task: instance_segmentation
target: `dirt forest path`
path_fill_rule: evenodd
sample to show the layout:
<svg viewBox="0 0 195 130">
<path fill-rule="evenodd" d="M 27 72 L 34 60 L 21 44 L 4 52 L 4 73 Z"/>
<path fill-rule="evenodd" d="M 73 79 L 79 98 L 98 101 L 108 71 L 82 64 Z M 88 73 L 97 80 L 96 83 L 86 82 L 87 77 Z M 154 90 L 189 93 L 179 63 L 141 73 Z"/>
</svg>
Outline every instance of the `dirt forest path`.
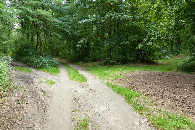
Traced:
<svg viewBox="0 0 195 130">
<path fill-rule="evenodd" d="M 134 112 L 132 108 L 122 97 L 118 95 L 112 90 L 103 83 L 102 84 L 101 80 L 90 74 L 83 68 L 77 65 L 67 63 L 72 67 L 76 69 L 87 78 L 87 82 L 84 83 L 80 83 L 70 80 L 66 71 L 65 66 L 59 63 L 60 72 L 57 76 L 51 75 L 47 73 L 39 71 L 29 67 L 28 68 L 34 71 L 31 73 L 25 73 L 15 70 L 13 72 L 12 76 L 14 82 L 23 87 L 24 88 L 16 93 L 14 97 L 12 102 L 8 101 L 14 110 L 10 109 L 3 109 L 0 114 L 0 117 L 3 116 L 5 120 L 3 124 L 5 125 L 0 127 L 0 128 L 11 129 L 25 129 L 32 130 L 36 129 L 45 130 L 78 130 L 85 129 L 82 125 L 86 126 L 86 121 L 88 126 L 89 130 L 140 130 L 153 129 L 148 124 L 146 120 L 141 117 L 138 113 Z M 49 86 L 44 82 L 50 79 L 55 81 L 55 85 Z M 17 64 L 14 66 L 22 66 L 24 65 Z M 15 116 L 10 115 L 18 115 L 17 120 Z M 15 103 L 15 106 L 12 105 Z M 22 97 L 19 95 L 23 95 Z"/>
<path fill-rule="evenodd" d="M 49 103 L 48 114 L 48 118 L 44 126 L 43 125 L 43 129 L 48 130 L 67 130 L 71 129 L 71 106 L 72 94 L 72 90 L 73 86 L 67 75 L 66 71 L 63 65 L 60 64 L 59 66 L 60 70 L 60 74 L 57 77 L 57 81 L 55 86 L 53 87 L 55 88 L 54 91 L 53 96 L 50 102 Z"/>
<path fill-rule="evenodd" d="M 133 111 L 131 106 L 120 96 L 118 95 L 108 87 L 104 84 L 97 78 L 88 73 L 85 69 L 77 65 L 72 64 L 68 64 L 72 67 L 76 69 L 87 78 L 87 83 L 82 84 L 80 83 L 75 83 L 74 81 L 74 87 L 71 87 L 73 91 L 73 103 L 72 107 L 73 115 L 72 113 L 73 122 L 73 126 L 75 126 L 75 121 L 78 121 L 83 119 L 87 119 L 89 123 L 89 129 L 111 130 L 132 130 L 151 129 L 143 118 L 141 118 L 139 114 Z M 61 85 L 66 86 L 71 86 L 69 82 L 67 81 L 66 80 L 67 84 L 63 83 L 63 81 Z M 61 74 L 58 76 L 62 76 L 66 79 L 67 79 L 66 74 Z M 64 70 L 60 72 L 62 73 L 66 73 Z M 70 95 L 70 92 L 66 94 Z M 67 97 L 70 98 L 70 96 Z M 63 106 L 66 107 L 66 105 Z M 56 109 L 58 109 L 57 106 Z"/>
</svg>

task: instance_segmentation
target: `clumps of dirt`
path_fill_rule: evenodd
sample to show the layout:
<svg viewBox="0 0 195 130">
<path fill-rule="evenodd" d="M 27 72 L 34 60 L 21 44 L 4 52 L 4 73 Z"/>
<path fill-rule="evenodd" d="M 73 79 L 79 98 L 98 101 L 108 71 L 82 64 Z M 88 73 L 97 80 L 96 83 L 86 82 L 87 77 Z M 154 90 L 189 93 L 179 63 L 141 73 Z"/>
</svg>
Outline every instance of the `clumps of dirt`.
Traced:
<svg viewBox="0 0 195 130">
<path fill-rule="evenodd" d="M 36 72 L 28 73 L 24 73 L 16 70 L 12 70 L 11 76 L 12 82 L 18 86 L 19 86 L 19 88 L 9 92 L 6 96 L 0 99 L 0 129 L 40 129 L 45 121 L 48 104 L 47 102 L 48 96 L 45 95 L 45 93 L 48 93 L 46 89 L 39 83 L 39 81 L 38 77 L 40 77 L 43 75 L 40 75 Z M 47 88 L 51 88 L 49 87 L 47 86 Z"/>
<path fill-rule="evenodd" d="M 122 86 L 128 87 L 141 93 L 145 96 L 148 96 L 154 99 L 156 99 L 155 102 L 160 105 L 163 109 L 174 112 L 181 113 L 185 114 L 194 120 L 195 118 L 195 75 L 191 74 L 184 74 L 165 72 L 144 71 L 136 71 L 138 72 L 127 73 L 123 74 L 123 76 L 114 80 L 116 83 Z"/>
<path fill-rule="evenodd" d="M 96 97 L 97 95 L 94 91 L 90 89 L 86 83 L 79 83 L 73 82 L 75 86 L 74 89 L 73 94 L 73 98 L 72 103 L 73 101 L 72 108 L 72 127 L 75 129 L 83 129 L 81 128 L 80 127 L 80 122 L 81 124 L 82 120 L 86 120 L 86 121 L 88 125 L 86 128 L 82 128 L 85 129 L 94 129 L 98 130 L 100 126 L 91 119 L 91 116 L 96 113 L 91 111 L 93 110 L 93 107 L 89 102 L 89 100 L 87 98 L 92 95 Z M 89 97 L 92 98 L 94 97 Z M 89 94 L 90 92 L 90 96 Z"/>
<path fill-rule="evenodd" d="M 26 115 L 25 104 L 26 100 L 26 96 L 24 95 L 25 91 L 24 89 L 20 88 L 20 90 L 10 92 L 4 97 L 0 99 L 0 129 L 12 129 L 17 128 L 22 124 L 23 116 Z"/>
</svg>

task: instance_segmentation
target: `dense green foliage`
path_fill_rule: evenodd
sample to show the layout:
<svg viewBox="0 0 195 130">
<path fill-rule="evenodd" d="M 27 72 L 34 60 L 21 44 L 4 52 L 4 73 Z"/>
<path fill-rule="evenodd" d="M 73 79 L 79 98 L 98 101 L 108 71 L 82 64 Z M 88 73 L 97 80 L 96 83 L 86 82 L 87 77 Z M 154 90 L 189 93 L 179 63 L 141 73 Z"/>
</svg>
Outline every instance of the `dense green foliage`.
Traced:
<svg viewBox="0 0 195 130">
<path fill-rule="evenodd" d="M 17 14 L 19 21 L 19 26 L 17 29 L 17 35 L 22 36 L 23 40 L 18 38 L 17 42 L 26 41 L 30 45 L 30 49 L 35 50 L 40 56 L 51 55 L 59 56 L 74 61 L 104 61 L 104 64 L 121 64 L 133 61 L 150 62 L 155 59 L 170 54 L 174 54 L 185 53 L 190 55 L 194 55 L 194 45 L 195 41 L 194 36 L 194 14 L 195 6 L 194 1 L 190 0 L 186 1 L 182 0 L 176 1 L 163 0 L 159 1 L 152 0 L 148 1 L 142 0 L 101 0 L 95 1 L 91 0 L 87 1 L 83 0 L 75 0 L 67 1 L 59 0 L 55 1 L 51 0 L 37 0 L 33 1 L 25 0 L 12 0 L 11 5 L 17 9 Z"/>
<path fill-rule="evenodd" d="M 1 52 L 5 53 L 14 52 L 14 56 L 23 56 L 22 60 L 32 66 L 39 67 L 55 66 L 56 62 L 46 56 L 50 55 L 53 56 L 59 56 L 74 61 L 103 61 L 104 64 L 124 64 L 132 61 L 145 62 L 150 62 L 154 60 L 170 54 L 177 54 L 184 53 L 187 55 L 193 56 L 195 51 L 194 42 L 195 44 L 195 21 L 195 4 L 194 0 L 160 0 L 162 1 L 151 0 L 147 1 L 143 0 L 95 0 L 73 0 L 69 1 L 57 0 L 19 0 L 13 0 L 6 3 L 1 1 L 0 5 L 0 26 L 1 30 L 0 43 L 3 47 L 0 47 Z"/>
<path fill-rule="evenodd" d="M 15 11 L 14 12 L 13 8 L 9 8 L 5 5 L 6 4 L 0 1 L 0 55 L 5 54 L 11 54 L 13 47 L 13 43 L 11 38 L 13 38 L 12 29 L 13 31 L 14 24 L 13 26 L 14 21 L 14 17 Z"/>
<path fill-rule="evenodd" d="M 9 57 L 0 57 L 0 97 L 1 95 L 5 90 L 7 86 L 6 86 L 9 80 L 9 73 L 11 69 L 10 65 L 9 65 L 11 62 L 11 58 Z"/>
<path fill-rule="evenodd" d="M 14 18 L 13 17 L 15 13 L 16 12 L 12 9 L 14 8 L 8 8 L 6 4 L 4 2 L 0 1 L 0 97 L 11 87 L 12 87 L 9 83 L 9 73 L 11 69 L 10 65 L 11 61 L 12 61 L 10 56 L 6 56 L 12 53 L 13 46 L 13 42 L 12 37 L 13 39 L 13 34 L 12 34 Z"/>
<path fill-rule="evenodd" d="M 29 65 L 32 66 L 36 68 L 43 68 L 56 67 L 58 65 L 58 61 L 54 59 L 49 57 L 35 56 L 25 56 L 22 60 Z"/>
<path fill-rule="evenodd" d="M 45 56 L 41 56 L 39 53 L 38 54 L 36 50 L 32 49 L 31 48 L 28 44 L 24 43 L 26 44 L 19 44 L 19 45 L 16 50 L 14 55 L 15 59 L 19 60 L 25 63 L 30 66 L 32 66 L 36 68 L 43 68 L 56 67 L 58 65 L 58 61 L 52 58 L 53 57 Z"/>
<path fill-rule="evenodd" d="M 178 68 L 182 70 L 182 71 L 189 72 L 195 72 L 195 56 L 191 56 L 193 57 L 189 57 L 185 59 L 183 63 L 178 66 Z"/>
</svg>

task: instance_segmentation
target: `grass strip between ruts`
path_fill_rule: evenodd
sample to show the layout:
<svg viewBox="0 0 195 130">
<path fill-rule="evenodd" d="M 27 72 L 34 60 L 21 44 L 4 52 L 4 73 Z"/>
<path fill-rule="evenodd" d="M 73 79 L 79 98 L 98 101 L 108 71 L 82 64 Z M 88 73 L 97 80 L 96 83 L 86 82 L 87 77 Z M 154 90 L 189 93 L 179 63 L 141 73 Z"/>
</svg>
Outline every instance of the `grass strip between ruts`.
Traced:
<svg viewBox="0 0 195 130">
<path fill-rule="evenodd" d="M 68 64 L 61 62 L 65 67 L 68 73 L 68 75 L 70 79 L 81 83 L 82 82 L 86 82 L 87 80 L 87 78 L 81 74 L 75 69 L 68 65 Z"/>
</svg>

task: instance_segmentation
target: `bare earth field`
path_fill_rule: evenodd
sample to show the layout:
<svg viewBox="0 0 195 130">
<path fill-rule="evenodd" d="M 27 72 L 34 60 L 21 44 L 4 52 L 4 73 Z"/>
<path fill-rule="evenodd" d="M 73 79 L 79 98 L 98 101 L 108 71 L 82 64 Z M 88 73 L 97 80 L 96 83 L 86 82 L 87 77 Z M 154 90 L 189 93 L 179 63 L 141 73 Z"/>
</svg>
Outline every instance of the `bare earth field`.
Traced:
<svg viewBox="0 0 195 130">
<path fill-rule="evenodd" d="M 120 78 L 116 78 L 115 81 L 117 84 L 123 86 L 128 87 L 141 93 L 145 96 L 151 97 L 151 98 L 155 99 L 155 101 L 161 108 L 169 111 L 187 115 L 188 116 L 193 120 L 195 120 L 195 75 L 193 74 L 184 74 L 165 72 L 144 71 L 138 71 L 134 72 L 122 74 L 121 73 L 122 77 Z"/>
</svg>

